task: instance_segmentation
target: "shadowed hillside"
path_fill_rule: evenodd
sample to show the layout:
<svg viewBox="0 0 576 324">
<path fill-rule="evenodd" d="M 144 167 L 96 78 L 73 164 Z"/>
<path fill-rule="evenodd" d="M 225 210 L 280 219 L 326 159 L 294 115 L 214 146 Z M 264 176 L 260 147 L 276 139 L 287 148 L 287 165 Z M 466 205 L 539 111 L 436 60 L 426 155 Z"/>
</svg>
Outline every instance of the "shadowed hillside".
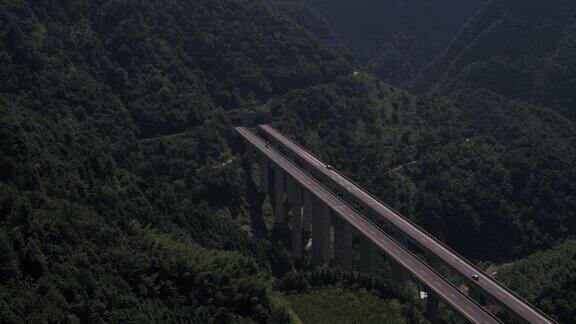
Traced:
<svg viewBox="0 0 576 324">
<path fill-rule="evenodd" d="M 347 46 L 359 61 L 367 65 L 382 80 L 395 86 L 408 86 L 421 69 L 438 55 L 467 20 L 484 4 L 486 0 L 365 0 L 361 1 L 331 0 L 291 0 L 295 2 L 304 2 L 317 9 L 330 23 L 339 37 Z"/>
<path fill-rule="evenodd" d="M 576 105 L 574 75 L 576 71 L 576 19 L 576 5 L 573 1 L 513 0 L 492 0 L 474 16 L 452 41 L 446 51 L 424 70 L 415 87 L 420 91 L 443 93 L 469 87 L 490 89 L 504 95 L 526 100 L 553 108 L 571 119 L 576 118 Z"/>
</svg>

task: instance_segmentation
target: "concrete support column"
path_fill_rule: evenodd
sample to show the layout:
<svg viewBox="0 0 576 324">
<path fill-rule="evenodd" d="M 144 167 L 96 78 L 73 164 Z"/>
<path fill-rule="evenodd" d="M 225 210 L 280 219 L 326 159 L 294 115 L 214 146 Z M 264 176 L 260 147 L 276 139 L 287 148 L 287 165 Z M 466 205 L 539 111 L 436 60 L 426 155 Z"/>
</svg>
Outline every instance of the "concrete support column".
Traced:
<svg viewBox="0 0 576 324">
<path fill-rule="evenodd" d="M 277 227 L 281 228 L 285 226 L 285 199 L 284 176 L 284 172 L 279 168 L 274 169 L 275 178 L 275 182 L 274 186 L 275 190 L 275 195 L 274 199 L 275 201 L 275 205 L 276 223 Z"/>
<path fill-rule="evenodd" d="M 251 167 L 255 161 L 255 156 L 254 148 L 252 145 L 248 144 L 246 145 L 245 154 L 245 159 L 249 166 Z"/>
<path fill-rule="evenodd" d="M 268 160 L 264 155 L 260 155 L 259 159 L 260 179 L 260 191 L 266 194 L 270 193 L 269 192 L 269 164 Z"/>
<path fill-rule="evenodd" d="M 308 190 L 304 190 L 303 195 L 303 228 L 304 232 L 311 233 L 312 227 L 312 221 L 314 210 L 312 204 L 312 195 Z"/>
<path fill-rule="evenodd" d="M 426 304 L 427 310 L 427 315 L 426 313 L 428 320 L 432 323 L 437 323 L 439 319 L 440 315 L 440 299 L 437 295 L 437 294 L 431 291 L 430 290 L 427 294 L 427 300 Z"/>
<path fill-rule="evenodd" d="M 344 270 L 348 271 L 352 271 L 352 263 L 353 259 L 352 248 L 353 236 L 352 227 L 349 223 L 342 219 L 337 218 L 335 224 L 335 255 L 337 264 Z"/>
<path fill-rule="evenodd" d="M 292 254 L 293 260 L 296 265 L 301 265 L 303 257 L 302 234 L 302 190 L 300 186 L 294 183 L 293 188 L 292 198 L 293 196 L 292 205 Z"/>
<path fill-rule="evenodd" d="M 400 284 L 404 283 L 409 280 L 409 275 L 408 273 L 399 263 L 392 259 L 390 259 L 391 273 L 392 280 Z"/>
<path fill-rule="evenodd" d="M 318 201 L 319 202 L 315 202 L 314 213 L 312 220 L 312 266 L 322 266 L 328 264 L 330 260 L 330 235 L 331 217 L 329 208 L 325 204 Z"/>
<path fill-rule="evenodd" d="M 360 246 L 360 272 L 367 273 L 375 273 L 377 270 L 377 252 L 376 248 L 373 243 L 366 238 L 362 236 Z"/>
<path fill-rule="evenodd" d="M 286 181 L 287 185 L 286 186 L 287 200 L 291 205 L 293 202 L 293 198 L 295 183 L 294 179 L 287 177 Z"/>
</svg>

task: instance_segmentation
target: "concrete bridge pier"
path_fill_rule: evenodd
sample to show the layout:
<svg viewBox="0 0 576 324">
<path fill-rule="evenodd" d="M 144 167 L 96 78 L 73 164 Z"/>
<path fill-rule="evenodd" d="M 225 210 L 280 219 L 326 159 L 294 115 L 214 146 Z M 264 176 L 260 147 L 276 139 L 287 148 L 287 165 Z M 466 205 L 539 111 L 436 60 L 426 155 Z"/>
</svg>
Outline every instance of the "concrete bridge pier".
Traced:
<svg viewBox="0 0 576 324">
<path fill-rule="evenodd" d="M 302 190 L 300 186 L 296 184 L 293 184 L 292 189 L 292 252 L 293 262 L 298 266 L 302 264 L 303 257 L 303 253 L 302 220 Z"/>
<path fill-rule="evenodd" d="M 353 235 L 352 226 L 345 221 L 339 218 L 336 218 L 335 223 L 335 256 L 337 265 L 341 267 L 344 270 L 348 271 L 352 271 L 352 267 L 353 255 L 352 251 Z"/>
<path fill-rule="evenodd" d="M 253 146 L 248 144 L 247 143 L 245 150 L 245 159 L 244 159 L 251 168 L 255 161 L 255 150 Z"/>
<path fill-rule="evenodd" d="M 268 160 L 265 156 L 261 155 L 259 157 L 260 185 L 260 191 L 265 194 L 269 194 L 269 164 Z"/>
<path fill-rule="evenodd" d="M 365 273 L 372 274 L 376 273 L 377 269 L 377 259 L 378 253 L 376 248 L 372 242 L 365 237 L 361 237 L 360 248 L 360 272 Z"/>
<path fill-rule="evenodd" d="M 409 279 L 410 277 L 408 273 L 399 263 L 394 260 L 390 258 L 391 274 L 391 276 L 392 280 L 400 284 L 406 283 Z"/>
<path fill-rule="evenodd" d="M 427 299 L 426 306 L 427 310 L 426 315 L 430 322 L 435 323 L 439 322 L 440 314 L 440 300 L 439 296 L 435 293 L 431 291 L 430 290 L 427 294 Z"/>
<path fill-rule="evenodd" d="M 293 202 L 294 186 L 296 185 L 291 177 L 286 177 L 286 197 L 287 201 L 291 206 Z"/>
<path fill-rule="evenodd" d="M 285 187 L 284 182 L 285 184 L 285 177 L 283 171 L 279 168 L 275 168 L 274 172 L 275 180 L 274 187 L 275 191 L 274 198 L 275 203 L 274 206 L 276 217 L 275 226 L 280 229 L 285 227 L 285 215 L 286 209 L 285 202 L 286 198 Z"/>
<path fill-rule="evenodd" d="M 330 210 L 326 205 L 319 201 L 314 201 L 314 212 L 312 220 L 312 265 L 317 267 L 327 265 L 330 261 L 330 239 L 331 219 Z"/>
<path fill-rule="evenodd" d="M 314 212 L 313 206 L 312 203 L 312 195 L 309 191 L 305 190 L 303 192 L 303 220 L 302 218 L 303 231 L 309 234 L 311 233 L 312 229 L 312 220 Z"/>
</svg>

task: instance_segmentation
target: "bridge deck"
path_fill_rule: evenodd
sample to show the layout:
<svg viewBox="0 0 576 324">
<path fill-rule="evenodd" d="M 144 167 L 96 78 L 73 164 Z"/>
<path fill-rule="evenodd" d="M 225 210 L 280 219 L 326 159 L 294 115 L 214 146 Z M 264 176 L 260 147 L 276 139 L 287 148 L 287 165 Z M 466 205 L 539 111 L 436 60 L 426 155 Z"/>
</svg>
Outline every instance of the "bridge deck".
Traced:
<svg viewBox="0 0 576 324">
<path fill-rule="evenodd" d="M 483 273 L 471 263 L 397 212 L 370 194 L 352 181 L 343 176 L 334 170 L 329 170 L 324 162 L 319 159 L 276 129 L 269 125 L 259 125 L 260 129 L 303 162 L 322 174 L 324 178 L 332 181 L 346 193 L 352 196 L 356 201 L 387 221 L 392 225 L 410 238 L 416 243 L 433 254 L 466 278 L 470 278 L 474 273 L 479 276 L 481 280 L 475 281 L 468 279 L 470 283 L 474 284 L 529 323 L 556 323 L 552 319 L 504 286 Z"/>
<path fill-rule="evenodd" d="M 249 130 L 243 127 L 235 127 L 236 132 L 248 143 L 254 147 L 298 183 L 330 208 L 336 215 L 349 223 L 360 233 L 370 240 L 382 251 L 394 260 L 456 310 L 469 320 L 476 323 L 499 323 L 499 320 L 445 279 L 438 273 L 398 243 L 392 238 L 359 214 L 337 196 L 324 187 L 317 181 L 277 151 L 270 147 L 266 147 L 267 143 Z"/>
</svg>

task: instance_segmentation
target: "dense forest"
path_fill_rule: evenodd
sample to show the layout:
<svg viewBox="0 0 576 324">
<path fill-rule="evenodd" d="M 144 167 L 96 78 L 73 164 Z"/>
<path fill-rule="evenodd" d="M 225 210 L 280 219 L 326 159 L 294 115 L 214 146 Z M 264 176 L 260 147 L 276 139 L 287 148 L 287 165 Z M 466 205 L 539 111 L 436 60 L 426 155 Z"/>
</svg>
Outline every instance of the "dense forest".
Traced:
<svg viewBox="0 0 576 324">
<path fill-rule="evenodd" d="M 422 18 L 420 26 L 397 27 L 421 13 L 401 0 L 399 21 L 380 19 L 383 40 L 364 39 L 371 52 L 362 57 L 342 31 L 362 32 L 361 18 L 352 19 L 349 30 L 324 11 L 328 3 L 246 0 L 118 0 L 80 1 L 45 0 L 39 1 L 0 1 L 0 139 L 0 322 L 295 322 L 294 317 L 311 318 L 318 296 L 330 295 L 336 305 L 350 298 L 367 311 L 382 306 L 382 317 L 365 321 L 424 322 L 423 307 L 408 288 L 391 283 L 385 272 L 378 278 L 328 269 L 295 271 L 286 248 L 258 230 L 248 231 L 241 225 L 252 222 L 250 182 L 232 138 L 228 111 L 268 108 L 277 126 L 471 260 L 499 262 L 528 257 L 501 274 L 501 278 L 540 307 L 563 321 L 574 317 L 576 309 L 567 292 L 558 292 L 571 284 L 568 263 L 556 269 L 563 279 L 551 282 L 524 278 L 538 275 L 536 269 L 555 265 L 559 255 L 569 254 L 569 242 L 541 255 L 531 255 L 550 248 L 576 233 L 576 124 L 547 107 L 569 107 L 571 33 L 568 29 L 529 61 L 518 54 L 518 68 L 544 59 L 562 63 L 564 101 L 557 102 L 470 83 L 463 73 L 446 87 L 425 76 L 444 77 L 442 62 L 458 50 L 458 40 L 494 17 L 494 3 L 483 8 L 419 79 L 427 95 L 416 96 L 388 84 L 405 85 L 442 47 L 480 1 L 465 1 L 454 9 L 463 15 L 450 19 Z M 395 51 L 412 38 L 420 46 L 407 60 L 372 59 L 386 51 Z M 564 7 L 538 12 L 552 22 L 548 31 L 564 30 L 569 19 L 555 17 L 570 1 L 559 1 Z M 446 12 L 447 1 L 439 1 L 427 11 Z M 373 13 L 389 11 L 367 4 L 363 9 Z M 437 29 L 425 27 L 426 22 L 441 24 Z M 344 2 L 333 2 L 338 11 Z M 557 44 L 562 50 L 547 51 Z"/>
<path fill-rule="evenodd" d="M 548 251 L 537 253 L 502 269 L 497 273 L 497 278 L 526 298 L 532 303 L 539 306 L 544 311 L 555 316 L 561 323 L 572 323 L 576 318 L 576 241 L 572 238 Z"/>
<path fill-rule="evenodd" d="M 226 110 L 261 103 L 294 90 L 333 81 L 352 73 L 351 64 L 337 52 L 317 40 L 284 14 L 258 1 L 147 1 L 4 1 L 0 7 L 0 84 L 0 322 L 245 322 L 288 322 L 293 315 L 274 289 L 274 280 L 293 268 L 286 250 L 265 238 L 252 237 L 236 225 L 249 216 L 243 169 L 233 150 Z M 390 316 L 403 318 L 412 307 L 390 308 Z"/>
<path fill-rule="evenodd" d="M 447 49 L 422 73 L 414 87 L 419 91 L 430 91 L 438 93 L 445 93 L 464 88 L 486 88 L 504 95 L 525 100 L 553 108 L 572 120 L 576 119 L 575 93 L 576 85 L 574 77 L 576 70 L 576 2 L 569 0 L 548 1 L 540 0 L 491 0 L 474 16 L 451 42 Z"/>
</svg>

